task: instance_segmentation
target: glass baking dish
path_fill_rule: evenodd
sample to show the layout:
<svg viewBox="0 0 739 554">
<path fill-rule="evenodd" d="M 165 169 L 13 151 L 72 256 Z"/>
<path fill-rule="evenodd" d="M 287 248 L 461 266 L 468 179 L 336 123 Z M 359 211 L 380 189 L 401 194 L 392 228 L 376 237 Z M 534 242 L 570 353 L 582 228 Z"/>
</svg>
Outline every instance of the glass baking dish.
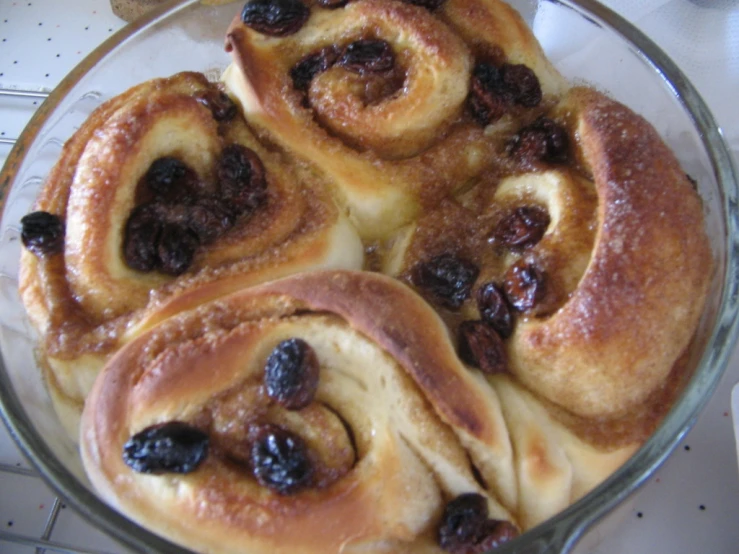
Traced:
<svg viewBox="0 0 739 554">
<path fill-rule="evenodd" d="M 737 177 L 721 133 L 699 95 L 676 66 L 651 41 L 617 15 L 592 0 L 509 0 L 526 18 L 555 66 L 569 79 L 594 85 L 646 117 L 675 151 L 686 172 L 696 179 L 702 197 L 716 265 L 709 299 L 690 358 L 696 374 L 655 434 L 626 464 L 599 487 L 560 514 L 496 551 L 528 554 L 570 551 L 590 525 L 628 497 L 668 456 L 693 423 L 717 385 L 736 339 L 738 291 Z M 104 504 L 91 489 L 83 470 L 76 447 L 63 430 L 50 402 L 34 358 L 34 334 L 26 318 L 17 290 L 20 249 L 20 219 L 28 210 L 62 146 L 91 111 L 107 99 L 144 80 L 187 70 L 201 71 L 215 80 L 230 61 L 223 49 L 223 34 L 240 5 L 206 6 L 191 0 L 166 4 L 105 42 L 67 76 L 39 109 L 11 153 L 0 175 L 0 205 L 4 206 L 0 230 L 0 395 L 2 414 L 16 441 L 53 489 L 91 521 L 129 547 L 139 551 L 177 553 L 189 552 L 143 529 Z"/>
</svg>

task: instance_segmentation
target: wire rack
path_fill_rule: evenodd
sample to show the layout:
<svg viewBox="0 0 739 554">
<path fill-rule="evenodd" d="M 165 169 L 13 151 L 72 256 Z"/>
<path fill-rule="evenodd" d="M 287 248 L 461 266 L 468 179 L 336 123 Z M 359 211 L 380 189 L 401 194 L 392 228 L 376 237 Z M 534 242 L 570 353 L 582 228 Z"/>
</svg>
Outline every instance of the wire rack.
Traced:
<svg viewBox="0 0 739 554">
<path fill-rule="evenodd" d="M 109 551 L 81 549 L 78 547 L 51 540 L 51 535 L 58 520 L 60 513 L 64 505 L 59 497 L 55 498 L 49 511 L 43 531 L 40 537 L 35 537 L 12 533 L 0 530 L 0 548 L 3 543 L 12 544 L 34 548 L 36 554 L 43 554 L 47 552 L 56 552 L 70 554 L 108 554 Z M 30 477 L 40 479 L 38 473 L 31 469 L 0 463 L 0 473 Z"/>
<path fill-rule="evenodd" d="M 67 507 L 60 498 L 54 497 L 46 516 L 46 520 L 40 536 L 27 533 L 15 533 L 0 529 L 0 552 L 4 552 L 13 545 L 19 548 L 18 552 L 32 552 L 36 554 L 53 553 L 76 554 L 113 554 L 112 550 L 87 549 L 52 539 L 52 535 L 59 522 L 63 510 Z M 0 100 L 20 100 L 27 99 L 40 101 L 48 97 L 49 92 L 17 89 L 0 88 Z M 40 475 L 34 469 L 0 462 L 0 476 L 31 478 L 42 482 Z M 0 136 L 0 144 L 11 148 L 17 141 L 17 137 Z M 0 168 L 4 162 L 5 155 L 0 154 Z M 8 436 L 7 441 L 11 440 Z"/>
</svg>

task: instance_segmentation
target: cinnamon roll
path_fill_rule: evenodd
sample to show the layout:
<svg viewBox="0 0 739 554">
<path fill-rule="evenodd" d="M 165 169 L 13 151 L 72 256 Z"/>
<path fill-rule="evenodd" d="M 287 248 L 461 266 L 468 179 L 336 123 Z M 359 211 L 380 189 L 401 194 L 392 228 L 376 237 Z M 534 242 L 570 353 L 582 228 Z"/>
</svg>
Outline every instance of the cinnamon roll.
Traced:
<svg viewBox="0 0 739 554">
<path fill-rule="evenodd" d="M 459 338 L 460 356 L 489 373 L 505 373 L 550 405 L 551 411 L 589 441 L 611 446 L 641 443 L 652 431 L 686 377 L 682 357 L 689 346 L 704 305 L 711 276 L 712 256 L 704 228 L 701 201 L 674 157 L 648 123 L 622 105 L 591 89 L 574 87 L 548 117 L 522 127 L 509 144 L 509 156 L 519 169 L 501 179 L 494 174 L 471 190 L 447 200 L 399 233 L 384 256 L 383 270 L 414 286 L 444 317 Z"/>
<path fill-rule="evenodd" d="M 89 390 L 80 438 L 83 459 L 91 481 L 107 500 L 137 521 L 190 548 L 205 552 L 486 552 L 558 513 L 607 478 L 650 436 L 690 376 L 689 352 L 706 300 L 714 266 L 700 196 L 650 123 L 599 91 L 566 83 L 548 61 L 518 13 L 499 0 L 314 0 L 249 0 L 227 30 L 226 47 L 234 60 L 218 86 L 193 73 L 147 82 L 102 106 L 67 145 L 24 229 L 22 294 L 32 320 L 43 334 L 52 393 L 79 409 Z"/>
<path fill-rule="evenodd" d="M 469 184 L 491 165 L 500 148 L 499 131 L 509 124 L 512 113 L 532 117 L 554 101 L 565 88 L 563 81 L 543 55 L 535 39 L 515 10 L 499 2 L 451 0 L 435 11 L 394 0 L 361 0 L 328 10 L 317 5 L 284 10 L 285 23 L 268 25 L 259 19 L 264 2 L 248 2 L 241 15 L 236 17 L 227 33 L 226 46 L 235 61 L 222 77 L 258 130 L 320 170 L 334 186 L 333 191 L 364 238 L 384 238 L 444 196 Z"/>
<path fill-rule="evenodd" d="M 183 73 L 143 83 L 102 104 L 65 145 L 62 155 L 48 177 L 32 213 L 24 217 L 20 291 L 30 319 L 42 336 L 42 363 L 48 365 L 47 382 L 61 410 L 73 419 L 107 356 L 119 346 L 123 330 L 143 307 L 202 283 L 245 272 L 256 282 L 313 267 L 362 267 L 364 250 L 355 232 L 333 202 L 322 183 L 257 143 L 230 97 L 200 74 Z"/>
<path fill-rule="evenodd" d="M 511 453 L 498 399 L 477 387 L 476 379 L 458 360 L 443 323 L 426 302 L 397 280 L 370 272 L 309 272 L 249 288 L 178 314 L 139 335 L 120 350 L 101 373 L 86 404 L 82 422 L 81 449 L 86 470 L 96 488 L 112 504 L 141 523 L 190 548 L 210 552 L 435 552 L 445 528 L 444 509 L 453 501 L 479 503 L 488 544 L 510 539 L 519 532 L 515 517 L 499 502 L 497 492 L 483 487 L 462 443 L 474 436 L 486 441 L 493 451 Z"/>
</svg>

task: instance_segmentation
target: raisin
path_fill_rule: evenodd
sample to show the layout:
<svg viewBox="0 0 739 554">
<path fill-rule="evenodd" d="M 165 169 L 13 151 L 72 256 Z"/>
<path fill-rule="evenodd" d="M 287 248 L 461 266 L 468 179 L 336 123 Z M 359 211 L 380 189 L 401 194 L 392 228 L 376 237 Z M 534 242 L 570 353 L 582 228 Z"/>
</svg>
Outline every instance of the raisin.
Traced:
<svg viewBox="0 0 739 554">
<path fill-rule="evenodd" d="M 229 121 L 234 118 L 237 113 L 237 106 L 225 92 L 218 90 L 207 90 L 199 92 L 195 96 L 196 100 L 204 106 L 209 109 L 214 119 L 220 122 Z"/>
<path fill-rule="evenodd" d="M 547 156 L 547 143 L 546 132 L 540 129 L 532 128 L 523 128 L 518 134 L 514 136 L 509 146 L 509 150 L 517 158 L 521 161 L 527 163 L 536 163 L 537 161 L 544 160 Z"/>
<path fill-rule="evenodd" d="M 395 61 L 394 53 L 390 44 L 383 40 L 363 39 L 351 43 L 346 46 L 338 59 L 337 64 L 352 72 L 360 74 L 371 73 L 379 73 L 387 71 L 393 68 Z"/>
<path fill-rule="evenodd" d="M 174 276 L 180 275 L 186 271 L 192 263 L 196 249 L 199 245 L 198 238 L 190 231 L 181 225 L 169 223 L 163 226 L 157 245 L 157 253 L 159 260 L 159 268 L 163 273 Z"/>
<path fill-rule="evenodd" d="M 479 273 L 479 269 L 473 263 L 451 254 L 442 254 L 426 262 L 420 262 L 412 270 L 411 279 L 412 283 L 419 288 L 429 293 L 440 303 L 448 308 L 455 310 L 459 309 L 464 301 L 469 297 L 473 285 Z"/>
<path fill-rule="evenodd" d="M 198 181 L 197 174 L 184 163 L 175 157 L 162 157 L 152 163 L 144 177 L 145 183 L 157 199 L 171 202 L 188 201 L 195 193 Z"/>
<path fill-rule="evenodd" d="M 524 249 L 532 246 L 539 242 L 545 233 L 550 223 L 549 213 L 545 209 L 535 206 L 523 206 L 515 209 L 500 221 L 495 230 L 493 236 L 494 241 L 514 249 Z"/>
<path fill-rule="evenodd" d="M 350 0 L 316 0 L 317 4 L 322 7 L 328 9 L 334 9 L 342 7 L 346 5 Z"/>
<path fill-rule="evenodd" d="M 36 211 L 28 214 L 21 218 L 21 239 L 24 247 L 37 256 L 42 257 L 48 255 L 52 255 L 62 252 L 64 241 L 64 224 L 58 216 L 44 211 Z"/>
<path fill-rule="evenodd" d="M 487 125 L 496 121 L 516 103 L 525 107 L 535 107 L 541 102 L 542 94 L 539 80 L 531 69 L 521 64 L 504 64 L 499 67 L 491 63 L 483 61 L 476 64 L 473 70 L 470 85 L 470 94 L 468 100 L 468 107 L 473 117 L 482 125 Z"/>
<path fill-rule="evenodd" d="M 539 303 L 543 300 L 546 292 L 546 274 L 536 267 L 534 263 L 524 260 L 520 260 L 513 265 L 507 270 L 504 280 L 504 289 L 507 297 L 513 308 L 521 312 L 525 312 L 531 310 Z"/>
<path fill-rule="evenodd" d="M 235 219 L 230 209 L 223 201 L 213 198 L 201 198 L 192 206 L 188 208 L 187 226 L 198 238 L 200 244 L 208 244 L 226 232 L 233 226 Z"/>
<path fill-rule="evenodd" d="M 189 473 L 195 470 L 208 456 L 209 436 L 199 429 L 178 420 L 151 426 L 132 436 L 125 444 L 123 448 L 123 461 L 136 472 L 145 473 Z"/>
<path fill-rule="evenodd" d="M 260 33 L 272 36 L 284 36 L 297 33 L 307 20 L 310 14 L 310 9 L 298 0 L 251 0 L 245 4 L 241 14 L 241 19 L 245 25 Z"/>
<path fill-rule="evenodd" d="M 208 197 L 197 199 L 194 204 L 165 204 L 157 202 L 140 205 L 133 210 L 127 222 L 124 235 L 123 254 L 128 266 L 135 270 L 144 271 L 158 270 L 170 275 L 179 275 L 189 268 L 199 245 L 213 240 L 225 232 L 233 223 L 234 217 L 228 208 L 220 201 L 214 198 Z"/>
<path fill-rule="evenodd" d="M 519 536 L 519 531 L 510 521 L 489 519 L 485 523 L 481 533 L 484 536 L 479 541 L 476 546 L 475 554 L 480 553 L 487 553 L 511 541 Z"/>
<path fill-rule="evenodd" d="M 443 4 L 445 0 L 404 0 L 406 3 L 422 7 L 427 9 L 431 11 L 435 10 Z"/>
<path fill-rule="evenodd" d="M 441 548 L 453 554 L 482 554 L 518 536 L 518 530 L 509 522 L 489 519 L 487 502 L 482 495 L 475 493 L 466 493 L 455 498 L 446 505 L 438 533 L 438 541 Z"/>
<path fill-rule="evenodd" d="M 503 64 L 501 67 L 501 77 L 505 88 L 511 95 L 515 103 L 527 107 L 535 107 L 542 101 L 542 92 L 539 80 L 533 71 L 528 67 L 522 64 Z"/>
<path fill-rule="evenodd" d="M 308 449 L 303 440 L 297 435 L 277 426 L 268 424 L 263 426 L 258 432 L 251 450 L 251 460 L 255 476 L 259 483 L 283 495 L 293 494 L 310 483 L 313 473 L 313 467 L 308 455 Z"/>
<path fill-rule="evenodd" d="M 552 163 L 563 163 L 567 161 L 569 148 L 569 139 L 566 129 L 552 120 L 542 116 L 529 125 L 522 128 L 512 139 L 508 146 L 509 152 L 523 162 L 530 163 L 540 161 Z"/>
<path fill-rule="evenodd" d="M 307 92 L 314 77 L 320 73 L 330 68 L 336 61 L 338 57 L 338 52 L 334 46 L 328 46 L 303 58 L 291 69 L 290 74 L 294 88 L 301 92 Z"/>
<path fill-rule="evenodd" d="M 475 493 L 464 493 L 446 504 L 439 532 L 439 543 L 446 550 L 450 542 L 464 542 L 469 537 L 474 535 L 484 525 L 488 515 L 488 507 L 486 499 L 482 495 Z"/>
<path fill-rule="evenodd" d="M 513 103 L 514 99 L 511 93 L 507 90 L 500 70 L 493 64 L 482 62 L 474 66 L 470 84 L 470 92 L 467 105 L 474 119 L 482 125 L 487 125 L 499 119 Z"/>
<path fill-rule="evenodd" d="M 232 207 L 236 214 L 250 213 L 263 204 L 267 197 L 266 192 L 267 184 L 264 166 L 255 152 L 239 144 L 231 144 L 223 149 L 218 165 L 217 174 L 219 180 L 222 198 Z"/>
<path fill-rule="evenodd" d="M 468 551 L 463 548 L 475 545 L 487 520 L 488 512 L 487 502 L 482 495 L 474 493 L 467 493 L 459 496 L 447 504 L 443 514 L 438 536 L 439 544 L 444 550 L 455 553 Z"/>
<path fill-rule="evenodd" d="M 152 204 L 144 204 L 134 209 L 128 219 L 126 225 L 124 235 L 123 255 L 127 265 L 132 269 L 145 272 L 151 271 L 159 266 L 159 258 L 157 248 L 162 225 L 156 206 Z"/>
<path fill-rule="evenodd" d="M 513 324 L 511 311 L 502 289 L 494 283 L 490 282 L 484 285 L 478 290 L 477 297 L 477 304 L 481 319 L 491 326 L 499 334 L 501 338 L 507 338 L 512 334 Z"/>
<path fill-rule="evenodd" d="M 268 396 L 287 409 L 294 410 L 303 408 L 312 402 L 318 386 L 319 374 L 319 363 L 313 348 L 300 338 L 293 338 L 281 342 L 277 345 L 268 358 L 265 367 L 265 383 Z"/>
<path fill-rule="evenodd" d="M 494 329 L 484 321 L 464 321 L 459 328 L 459 355 L 464 362 L 478 368 L 487 374 L 504 373 L 507 368 L 507 357 L 502 339 Z"/>
</svg>

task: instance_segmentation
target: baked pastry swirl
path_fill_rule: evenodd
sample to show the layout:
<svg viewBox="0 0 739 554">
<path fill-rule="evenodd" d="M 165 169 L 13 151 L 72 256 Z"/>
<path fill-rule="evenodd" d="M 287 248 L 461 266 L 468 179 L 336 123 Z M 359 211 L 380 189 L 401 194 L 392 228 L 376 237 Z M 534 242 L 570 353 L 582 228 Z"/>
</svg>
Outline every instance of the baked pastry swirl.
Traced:
<svg viewBox="0 0 739 554">
<path fill-rule="evenodd" d="M 119 350 L 99 374 L 85 407 L 80 445 L 92 483 L 113 506 L 175 541 L 203 552 L 485 552 L 551 517 L 601 483 L 650 436 L 691 374 L 686 360 L 706 302 L 713 266 L 700 197 L 675 157 L 648 122 L 598 90 L 568 84 L 553 68 L 518 13 L 499 0 L 249 0 L 225 33 L 232 62 L 218 87 L 191 73 L 145 83 L 103 106 L 68 144 L 24 230 L 23 296 L 32 319 L 44 333 L 52 389 L 80 405 L 102 360 Z M 155 248 L 141 237 L 156 236 Z"/>
<path fill-rule="evenodd" d="M 434 552 L 447 523 L 441 509 L 465 494 L 485 498 L 489 519 L 501 522 L 491 532 L 501 543 L 561 510 L 609 474 L 633 452 L 633 447 L 600 450 L 582 441 L 548 414 L 544 406 L 508 376 L 498 375 L 489 380 L 460 363 L 446 326 L 427 302 L 398 281 L 373 272 L 309 272 L 246 289 L 178 314 L 141 333 L 116 355 L 101 374 L 86 405 L 82 425 L 82 454 L 89 477 L 107 500 L 137 520 L 190 547 L 208 552 L 319 551 Z M 180 460 L 177 427 L 164 454 L 142 438 L 166 425 L 183 425 L 207 437 L 207 454 L 191 451 Z M 281 445 L 282 453 L 264 462 L 260 455 L 263 437 L 305 445 L 296 450 Z"/>
<path fill-rule="evenodd" d="M 519 160 L 522 168 L 501 180 L 496 177 L 427 213 L 396 238 L 385 259 L 384 271 L 413 284 L 446 315 L 452 329 L 466 332 L 463 321 L 489 320 L 503 338 L 506 361 L 503 369 L 532 391 L 567 414 L 568 421 L 602 445 L 643 441 L 654 429 L 656 412 L 662 413 L 670 404 L 665 397 L 675 393 L 675 382 L 681 382 L 676 365 L 689 344 L 700 317 L 711 276 L 712 257 L 702 221 L 702 205 L 686 175 L 650 125 L 623 106 L 590 88 L 573 88 L 553 112 L 573 139 L 569 162 L 545 163 L 532 172 L 527 159 Z M 451 303 L 448 294 L 437 292 L 432 274 L 444 262 L 446 272 L 469 266 L 465 296 Z M 509 318 L 505 325 L 500 321 L 498 310 Z"/>
<path fill-rule="evenodd" d="M 198 284 L 246 272 L 256 282 L 312 267 L 362 267 L 364 247 L 319 180 L 298 172 L 276 154 L 267 151 L 255 140 L 229 96 L 199 73 L 182 73 L 172 77 L 146 82 L 102 104 L 68 142 L 38 197 L 34 213 L 24 218 L 24 249 L 20 277 L 21 294 L 31 320 L 42 336 L 42 357 L 50 370 L 46 378 L 59 405 L 76 414 L 105 358 L 119 345 L 122 331 L 143 307 Z M 56 229 L 54 248 L 45 247 L 50 229 Z"/>
<path fill-rule="evenodd" d="M 512 515 L 476 482 L 469 459 L 452 429 L 461 435 L 476 434 L 507 448 L 507 436 L 494 400 L 479 394 L 472 375 L 459 363 L 444 326 L 429 305 L 400 282 L 374 272 L 310 272 L 250 288 L 174 316 L 135 338 L 113 358 L 99 378 L 86 405 L 82 425 L 82 453 L 88 475 L 105 498 L 135 519 L 196 550 L 215 552 L 334 552 L 338 551 L 437 552 L 435 534 L 444 503 L 464 493 L 476 493 L 485 497 L 491 518 L 508 522 L 504 527 L 513 534 Z M 183 474 L 163 467 L 153 450 L 128 441 L 151 427 L 171 422 L 184 423 L 209 437 L 207 457 L 195 468 Z M 267 440 L 278 443 L 284 438 L 281 455 L 260 457 Z M 289 440 L 305 447 L 288 448 Z"/>
<path fill-rule="evenodd" d="M 251 123 L 290 152 L 316 166 L 334 186 L 334 192 L 364 238 L 385 238 L 420 212 L 421 207 L 465 186 L 490 167 L 498 143 L 489 137 L 496 134 L 477 122 L 481 117 L 486 123 L 498 118 L 497 108 L 479 104 L 470 116 L 471 77 L 501 67 L 507 99 L 500 104 L 533 108 L 548 105 L 566 86 L 543 55 L 538 44 L 516 11 L 501 2 L 450 0 L 434 11 L 394 0 L 360 0 L 335 10 L 311 6 L 310 15 L 296 31 L 276 33 L 249 23 L 254 16 L 246 5 L 246 19 L 237 15 L 227 34 L 226 45 L 235 62 L 224 74 L 224 81 L 240 102 Z"/>
</svg>

